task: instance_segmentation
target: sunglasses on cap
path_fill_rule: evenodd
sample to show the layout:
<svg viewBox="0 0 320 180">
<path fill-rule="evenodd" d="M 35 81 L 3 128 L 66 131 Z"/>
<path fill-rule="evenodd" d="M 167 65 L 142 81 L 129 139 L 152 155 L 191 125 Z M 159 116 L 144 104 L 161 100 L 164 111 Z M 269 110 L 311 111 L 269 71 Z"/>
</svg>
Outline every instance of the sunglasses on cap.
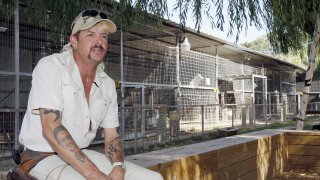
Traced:
<svg viewBox="0 0 320 180">
<path fill-rule="evenodd" d="M 81 17 L 84 18 L 88 18 L 92 17 L 102 19 L 108 19 L 108 17 L 106 13 L 98 11 L 99 10 L 92 9 L 88 9 L 86 10 L 81 13 Z M 80 16 L 80 14 L 73 23 L 72 22 L 71 28 L 72 30 L 74 26 L 76 21 Z"/>
<path fill-rule="evenodd" d="M 100 12 L 94 9 L 89 9 L 84 11 L 83 11 L 81 15 L 83 17 L 97 17 L 99 15 L 101 19 L 108 19 L 107 13 L 106 15 L 104 12 Z"/>
</svg>

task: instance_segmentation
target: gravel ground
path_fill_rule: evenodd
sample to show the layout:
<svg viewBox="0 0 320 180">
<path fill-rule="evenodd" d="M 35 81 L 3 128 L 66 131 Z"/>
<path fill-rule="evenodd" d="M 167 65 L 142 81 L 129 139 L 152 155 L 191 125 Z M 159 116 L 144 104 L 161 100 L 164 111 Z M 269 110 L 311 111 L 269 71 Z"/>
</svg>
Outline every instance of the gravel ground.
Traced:
<svg viewBox="0 0 320 180">
<path fill-rule="evenodd" d="M 0 180 L 4 180 L 8 179 L 6 178 L 7 172 L 8 172 L 10 168 L 15 166 L 15 164 L 12 158 L 10 157 L 6 158 L 1 158 L 0 163 Z"/>
</svg>

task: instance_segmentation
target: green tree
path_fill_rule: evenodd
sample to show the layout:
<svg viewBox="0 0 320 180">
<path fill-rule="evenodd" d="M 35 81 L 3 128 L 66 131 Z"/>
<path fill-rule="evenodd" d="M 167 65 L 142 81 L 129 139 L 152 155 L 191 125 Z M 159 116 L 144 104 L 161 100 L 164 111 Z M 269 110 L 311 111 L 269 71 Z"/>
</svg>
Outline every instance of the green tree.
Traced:
<svg viewBox="0 0 320 180">
<path fill-rule="evenodd" d="M 225 24 L 229 24 L 228 34 L 236 34 L 236 41 L 240 32 L 246 30 L 250 24 L 260 29 L 263 22 L 266 26 L 268 31 L 268 38 L 274 52 L 280 52 L 287 53 L 292 50 L 299 50 L 303 44 L 310 41 L 308 48 L 308 66 L 306 76 L 303 98 L 302 99 L 301 110 L 297 119 L 297 129 L 302 129 L 304 120 L 308 96 L 315 67 L 315 57 L 318 51 L 318 44 L 320 35 L 320 31 L 319 0 L 219 0 L 175 0 L 174 10 L 178 11 L 182 28 L 185 26 L 187 17 L 195 20 L 195 28 L 200 30 L 204 17 L 208 18 L 213 28 L 217 28 L 224 30 Z M 137 23 L 153 20 L 161 27 L 163 17 L 168 17 L 168 11 L 167 0 L 121 0 L 117 2 L 113 0 L 103 0 L 99 1 L 95 0 L 49 0 L 45 1 L 41 0 L 26 0 L 25 5 L 29 7 L 30 14 L 31 18 L 40 23 L 45 24 L 54 30 L 61 33 L 65 32 L 68 26 L 67 25 L 79 10 L 89 7 L 96 7 L 104 10 L 107 6 L 112 7 L 112 18 L 117 20 L 121 24 L 121 28 L 124 30 Z M 2 10 L 10 10 L 18 0 L 0 0 L 0 6 Z M 229 21 L 226 23 L 223 11 L 225 5 L 227 10 L 227 14 Z"/>
<path fill-rule="evenodd" d="M 307 64 L 307 47 L 302 45 L 301 49 L 297 50 L 291 50 L 287 53 L 277 52 L 277 53 L 273 51 L 270 43 L 266 34 L 250 42 L 246 42 L 241 44 L 240 45 L 245 47 L 256 51 L 282 60 L 296 65 L 301 67 L 306 68 Z M 317 58 L 316 62 L 318 65 L 319 61 L 318 58 Z M 319 71 L 317 67 L 315 71 Z"/>
</svg>

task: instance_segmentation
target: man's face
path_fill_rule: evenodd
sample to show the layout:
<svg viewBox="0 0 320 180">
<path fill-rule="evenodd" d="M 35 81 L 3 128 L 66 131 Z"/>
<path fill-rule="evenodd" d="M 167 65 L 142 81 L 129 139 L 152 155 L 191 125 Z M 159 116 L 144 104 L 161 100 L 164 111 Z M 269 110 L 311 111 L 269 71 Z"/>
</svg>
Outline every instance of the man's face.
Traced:
<svg viewBox="0 0 320 180">
<path fill-rule="evenodd" d="M 75 57 L 76 58 L 87 62 L 88 63 L 93 63 L 97 64 L 101 62 L 104 58 L 106 54 L 108 42 L 108 33 L 107 33 L 100 28 L 99 28 L 95 26 L 90 29 L 82 31 L 79 32 L 78 37 L 72 35 L 70 38 L 71 40 L 72 45 L 75 49 L 74 53 Z"/>
</svg>

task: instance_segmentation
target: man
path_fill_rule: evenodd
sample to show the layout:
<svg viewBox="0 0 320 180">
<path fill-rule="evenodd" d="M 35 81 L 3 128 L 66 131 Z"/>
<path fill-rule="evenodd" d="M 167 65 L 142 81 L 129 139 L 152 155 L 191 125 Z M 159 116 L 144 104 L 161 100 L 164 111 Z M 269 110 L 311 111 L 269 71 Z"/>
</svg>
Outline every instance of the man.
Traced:
<svg viewBox="0 0 320 180">
<path fill-rule="evenodd" d="M 70 43 L 65 46 L 61 53 L 50 55 L 40 60 L 33 72 L 32 86 L 29 97 L 28 106 L 22 125 L 19 139 L 25 150 L 22 154 L 26 161 L 32 159 L 36 163 L 28 174 L 38 179 L 135 179 L 162 179 L 161 174 L 124 161 L 123 145 L 119 132 L 117 97 L 114 82 L 104 71 L 103 59 L 106 55 L 108 43 L 108 34 L 116 32 L 116 25 L 103 13 L 91 8 L 80 13 L 73 22 L 71 28 Z M 86 149 L 94 138 L 99 126 L 104 127 L 105 147 L 105 154 Z"/>
</svg>

